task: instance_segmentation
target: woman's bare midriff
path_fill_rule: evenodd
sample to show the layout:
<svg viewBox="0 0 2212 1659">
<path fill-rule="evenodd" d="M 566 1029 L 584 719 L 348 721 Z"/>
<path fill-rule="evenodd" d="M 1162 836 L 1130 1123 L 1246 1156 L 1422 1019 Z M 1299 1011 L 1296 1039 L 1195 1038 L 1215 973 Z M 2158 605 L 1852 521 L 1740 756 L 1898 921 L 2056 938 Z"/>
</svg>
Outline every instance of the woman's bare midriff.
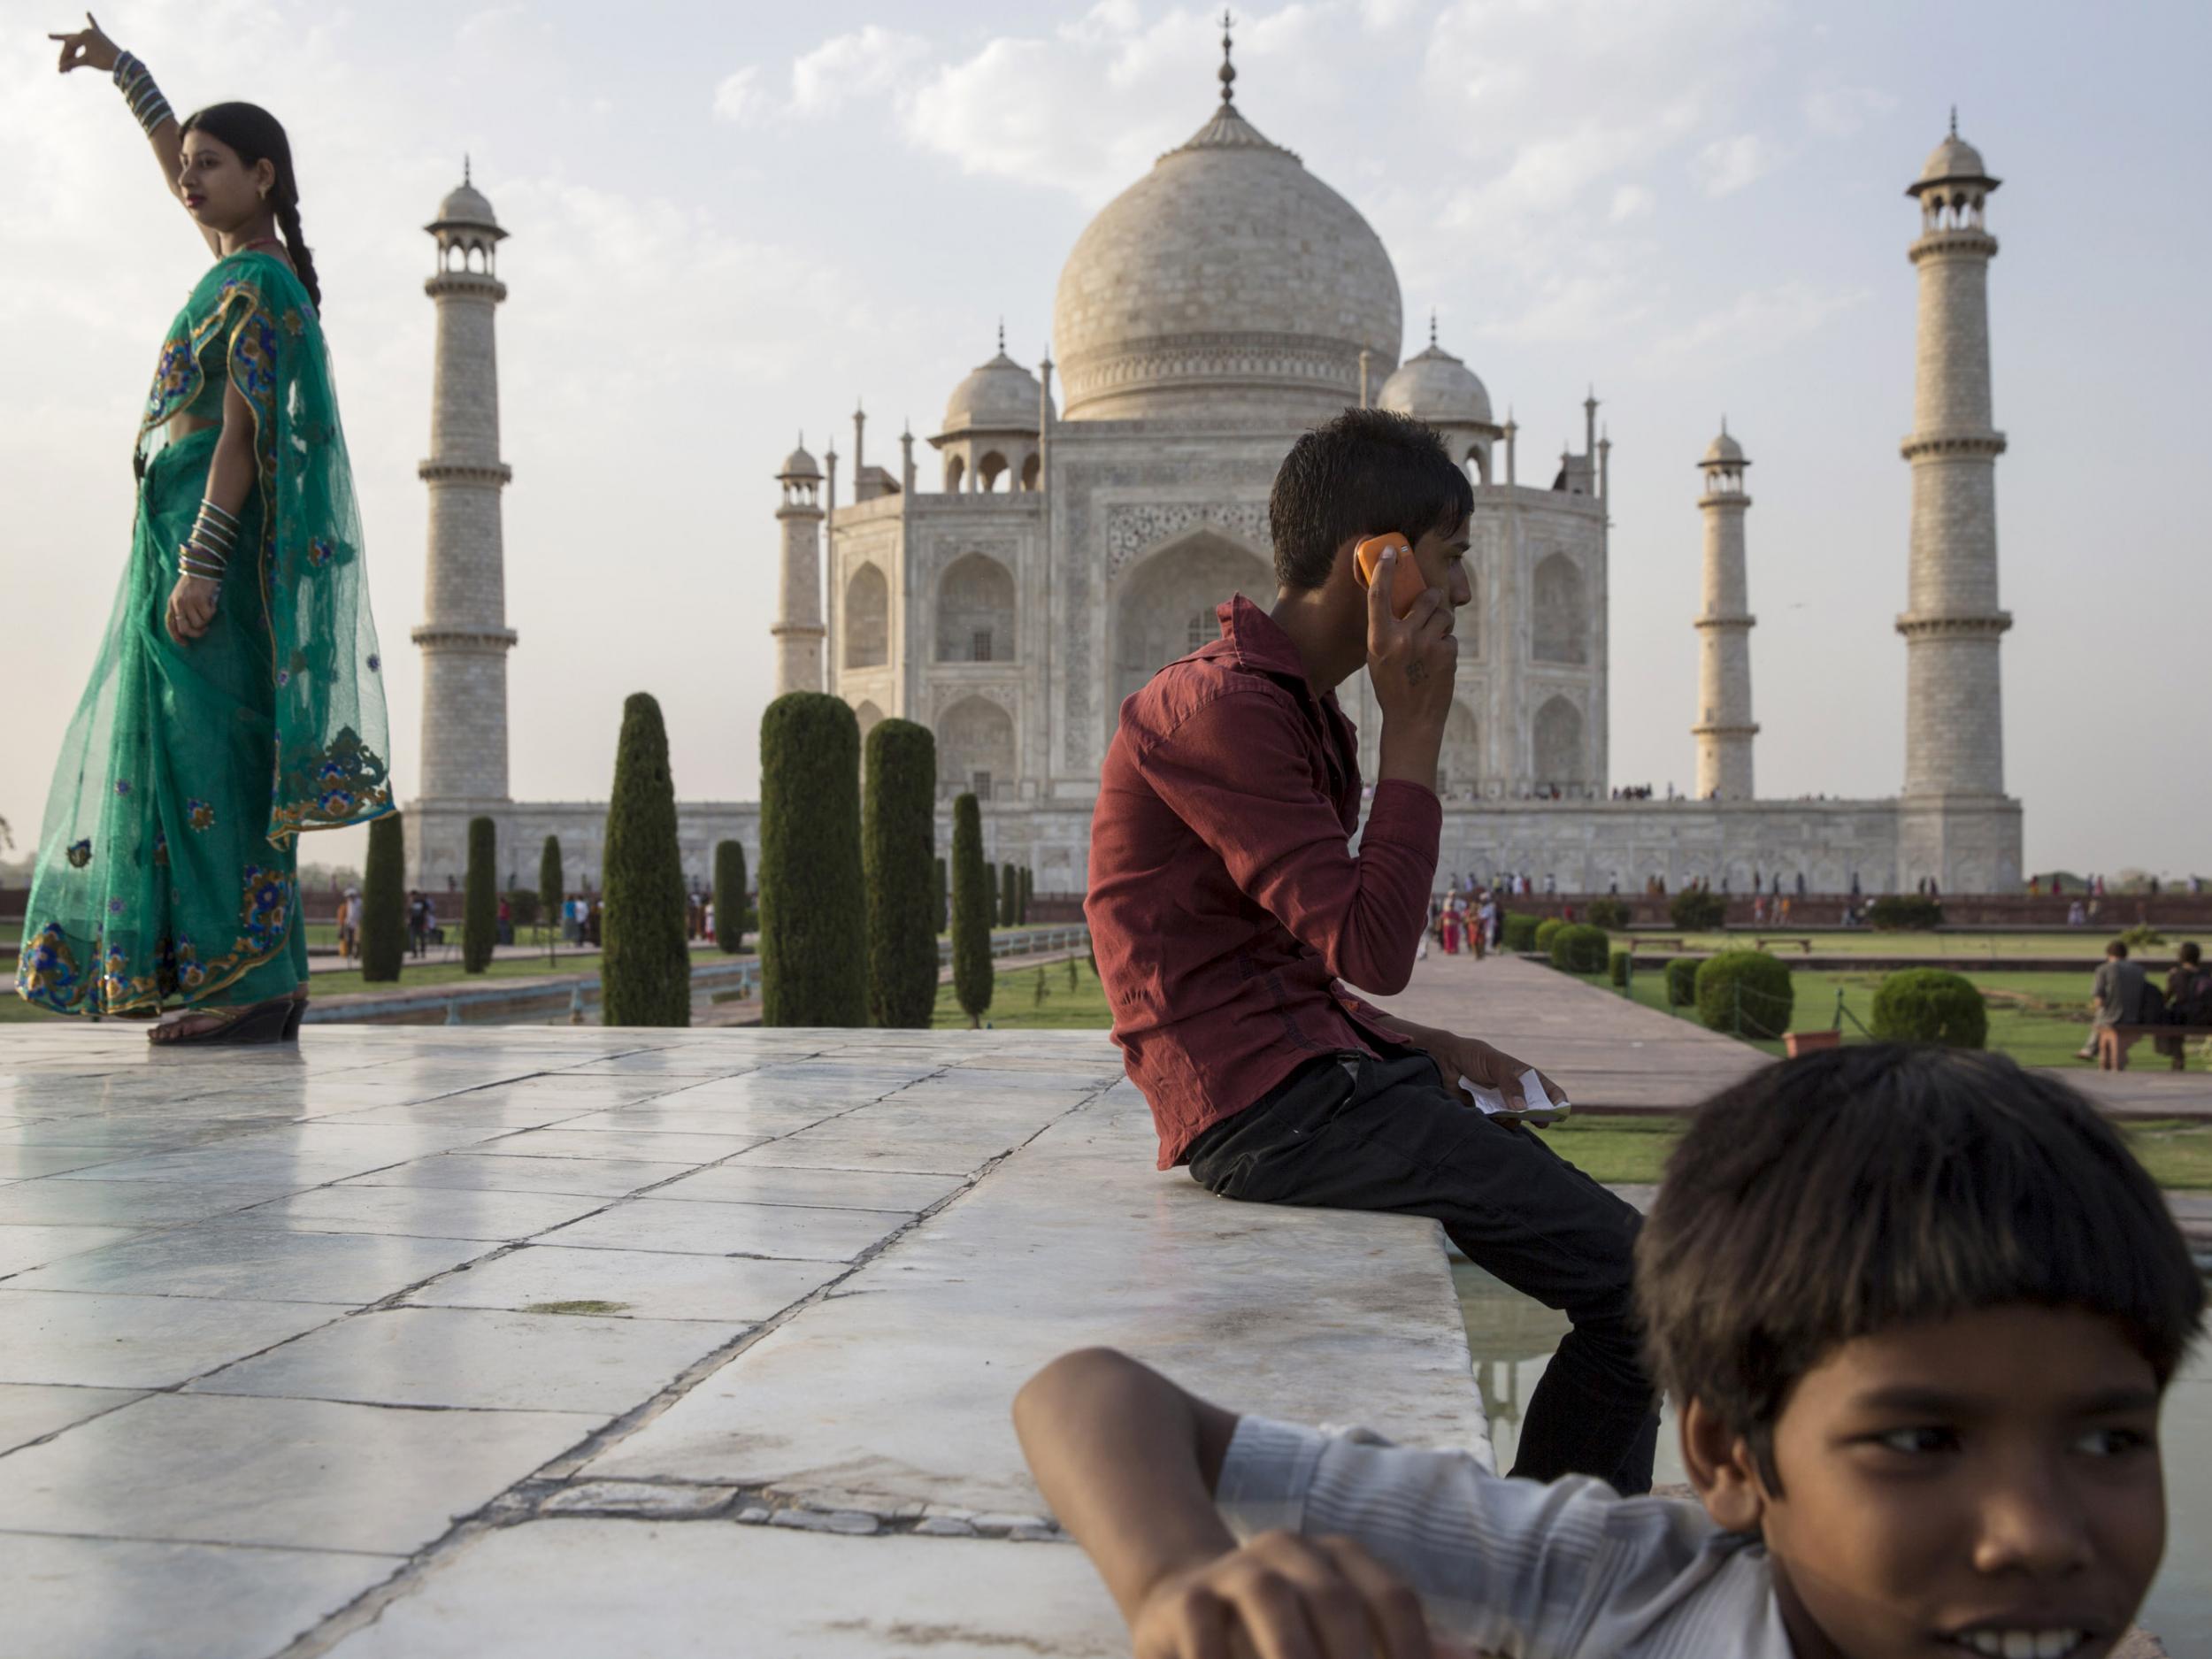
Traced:
<svg viewBox="0 0 2212 1659">
<path fill-rule="evenodd" d="M 211 418 L 185 414 L 172 416 L 166 424 L 167 436 L 166 442 L 173 444 L 196 432 L 219 427 L 221 422 Z"/>
</svg>

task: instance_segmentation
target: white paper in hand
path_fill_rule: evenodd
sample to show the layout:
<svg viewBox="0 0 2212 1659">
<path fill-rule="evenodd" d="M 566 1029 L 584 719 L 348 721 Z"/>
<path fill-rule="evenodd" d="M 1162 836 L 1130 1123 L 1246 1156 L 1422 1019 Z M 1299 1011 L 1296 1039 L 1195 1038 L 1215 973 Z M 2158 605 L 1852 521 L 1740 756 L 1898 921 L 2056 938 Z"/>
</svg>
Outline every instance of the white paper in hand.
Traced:
<svg viewBox="0 0 2212 1659">
<path fill-rule="evenodd" d="M 1538 1127 L 1555 1123 L 1570 1114 L 1572 1103 L 1563 1094 L 1552 1095 L 1545 1087 L 1541 1077 L 1532 1068 L 1520 1074 L 1518 1092 L 1510 1102 L 1502 1092 L 1461 1078 L 1462 1086 L 1471 1094 L 1477 1106 L 1487 1115 L 1505 1120 L 1527 1122 Z"/>
</svg>

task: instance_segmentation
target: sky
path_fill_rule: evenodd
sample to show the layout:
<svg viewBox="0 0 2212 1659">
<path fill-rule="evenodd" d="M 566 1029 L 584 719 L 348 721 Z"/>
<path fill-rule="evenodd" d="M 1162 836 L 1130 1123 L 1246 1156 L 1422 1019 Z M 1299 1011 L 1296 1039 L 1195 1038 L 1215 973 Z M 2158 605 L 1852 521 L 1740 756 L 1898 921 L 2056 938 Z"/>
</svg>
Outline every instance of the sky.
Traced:
<svg viewBox="0 0 2212 1659">
<path fill-rule="evenodd" d="M 1759 793 L 1890 795 L 1902 781 L 1908 471 L 1897 450 L 1911 423 L 1916 207 L 1903 196 L 1955 106 L 2002 186 L 1990 203 L 1994 407 L 2011 447 L 1998 465 L 2008 787 L 2023 799 L 2031 868 L 2212 873 L 2204 756 L 2206 548 L 2198 419 L 2212 348 L 2200 277 L 2212 257 L 2202 180 L 2212 121 L 2199 86 L 2212 13 L 2190 4 L 1783 4 L 1781 0 L 1314 0 L 1236 8 L 1239 107 L 1366 215 L 1394 257 L 1413 350 L 1429 323 L 1520 421 L 1527 478 L 1579 427 L 1591 386 L 1612 442 L 1610 781 L 1687 786 L 1694 775 L 1699 457 L 1724 416 L 1751 457 L 1748 534 Z M 231 96 L 265 104 L 290 129 L 365 528 L 403 801 L 415 792 L 426 490 L 433 339 L 431 216 L 467 157 L 505 228 L 500 333 L 509 618 L 512 794 L 522 800 L 604 798 L 624 696 L 642 688 L 662 700 L 681 797 L 755 799 L 778 572 L 775 468 L 797 436 L 850 457 L 850 411 L 865 400 L 871 457 L 891 464 L 902 422 L 925 438 L 1003 319 L 1010 351 L 1032 365 L 1046 352 L 1057 272 L 1087 219 L 1207 118 L 1217 98 L 1217 12 L 1153 4 L 487 4 L 111 0 L 102 24 L 148 62 L 179 111 Z M 12 718 L 0 723 L 0 818 L 32 843 L 66 712 L 83 687 L 128 549 L 133 423 L 165 326 L 207 259 L 104 77 L 56 74 L 46 35 L 75 14 L 0 0 L 0 324 L 11 373 L 0 406 L 0 604 L 11 649 Z M 308 860 L 357 861 L 356 831 L 305 843 Z"/>
</svg>

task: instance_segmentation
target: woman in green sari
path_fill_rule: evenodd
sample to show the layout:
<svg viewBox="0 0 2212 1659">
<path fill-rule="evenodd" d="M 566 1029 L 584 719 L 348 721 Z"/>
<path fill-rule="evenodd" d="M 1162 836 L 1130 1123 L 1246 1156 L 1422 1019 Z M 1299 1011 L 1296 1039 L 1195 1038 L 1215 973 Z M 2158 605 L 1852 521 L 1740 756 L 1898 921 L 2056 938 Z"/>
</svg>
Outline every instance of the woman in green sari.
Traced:
<svg viewBox="0 0 2212 1659">
<path fill-rule="evenodd" d="M 296 834 L 363 822 L 391 811 L 385 713 L 353 492 L 288 142 L 276 119 L 250 104 L 219 104 L 179 124 L 143 65 L 92 27 L 62 36 L 61 69 L 108 70 L 145 131 L 166 179 L 217 257 L 164 338 L 134 453 L 138 494 L 131 555 L 90 683 L 65 733 L 42 829 L 16 981 L 24 998 L 62 1013 L 160 1018 L 150 1037 L 159 1043 L 278 1041 L 296 1036 L 305 1003 L 308 967 L 296 881 Z"/>
</svg>

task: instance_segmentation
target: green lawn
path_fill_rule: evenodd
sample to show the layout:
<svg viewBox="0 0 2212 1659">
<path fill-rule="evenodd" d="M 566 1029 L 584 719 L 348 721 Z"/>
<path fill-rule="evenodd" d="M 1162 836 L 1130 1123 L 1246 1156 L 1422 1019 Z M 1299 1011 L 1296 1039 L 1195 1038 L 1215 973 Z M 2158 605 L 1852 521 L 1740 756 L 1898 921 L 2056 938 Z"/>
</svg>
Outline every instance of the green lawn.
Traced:
<svg viewBox="0 0 2212 1659">
<path fill-rule="evenodd" d="M 2001 969 L 1975 969 L 1966 974 L 1983 992 L 1989 1010 L 1988 1046 L 2028 1064 L 2086 1064 L 2073 1059 L 2087 1037 L 2089 977 L 2086 973 L 2027 972 Z M 1841 1025 L 1847 1042 L 1868 1040 L 1860 1026 L 1872 1025 L 1872 1003 L 1882 973 L 1793 971 L 1794 1009 L 1790 1025 L 1800 1031 L 1833 1025 L 1839 991 L 1847 1014 Z M 1646 970 L 1634 976 L 1635 999 L 1659 1010 L 1694 1018 L 1693 1010 L 1666 1009 L 1663 971 Z M 2131 1065 L 2165 1067 L 2170 1062 L 2144 1041 L 2131 1050 Z M 2187 1069 L 2194 1072 L 2210 1069 L 2198 1044 L 2187 1056 Z M 1754 1045 L 1778 1056 L 1784 1049 L 1779 1041 L 1761 1041 Z"/>
<path fill-rule="evenodd" d="M 1671 953 L 1677 938 L 1689 952 L 1752 947 L 1755 937 L 1776 941 L 1810 938 L 1814 954 L 1974 958 L 1998 962 L 2009 958 L 2059 956 L 2093 959 L 2101 956 L 2105 944 L 2131 924 L 2131 910 L 2124 917 L 2110 908 L 2099 923 L 2078 929 L 2026 933 L 1912 931 L 1878 932 L 1868 929 L 1803 933 L 1781 926 L 1761 928 L 1742 927 L 1722 933 L 1681 933 L 1663 927 L 1614 935 L 1616 946 L 1655 939 L 1668 941 L 1660 948 Z M 2190 937 L 2212 945 L 2212 934 L 2191 930 L 2162 929 L 2168 944 L 2146 947 L 2144 953 L 2156 959 L 2170 956 L 2171 947 Z M 1775 954 L 1786 957 L 1797 954 L 1795 945 L 1777 947 Z"/>
<path fill-rule="evenodd" d="M 1069 962 L 1000 971 L 995 977 L 991 1007 L 981 1015 L 984 1021 L 997 1029 L 1109 1029 L 1112 1022 L 1102 987 L 1086 958 L 1071 958 L 1076 986 L 1071 989 Z M 966 1028 L 971 1025 L 949 983 L 940 986 L 932 1025 L 940 1029 Z M 1045 995 L 1041 1003 L 1037 1000 L 1041 976 Z"/>
</svg>

